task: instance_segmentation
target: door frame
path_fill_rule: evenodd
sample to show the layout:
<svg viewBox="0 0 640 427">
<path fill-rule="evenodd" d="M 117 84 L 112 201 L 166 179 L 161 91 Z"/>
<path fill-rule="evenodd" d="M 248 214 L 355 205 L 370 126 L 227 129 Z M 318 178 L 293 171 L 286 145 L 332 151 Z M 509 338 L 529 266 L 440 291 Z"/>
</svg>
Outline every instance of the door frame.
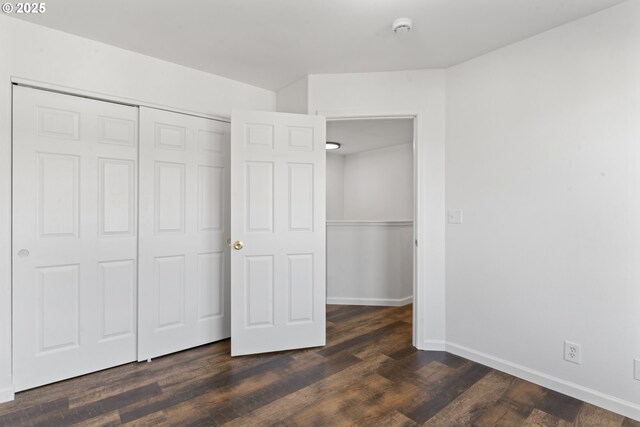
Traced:
<svg viewBox="0 0 640 427">
<path fill-rule="evenodd" d="M 206 113 L 178 108 L 170 106 L 148 102 L 141 100 L 86 90 L 54 84 L 23 78 L 13 75 L 10 79 L 11 93 L 13 93 L 13 85 L 25 86 L 36 89 L 92 99 L 135 107 L 145 107 L 177 113 L 229 123 L 231 120 L 231 114 Z M 13 106 L 13 101 L 11 98 L 11 106 Z"/>
<path fill-rule="evenodd" d="M 412 345 L 418 349 L 423 349 L 423 329 L 424 309 L 423 296 L 425 288 L 423 268 L 420 262 L 420 242 L 425 241 L 425 234 L 420 215 L 423 211 L 423 201 L 421 197 L 421 187 L 419 178 L 421 169 L 419 150 L 420 132 L 422 124 L 421 112 L 417 110 L 356 110 L 332 111 L 316 110 L 313 114 L 324 116 L 327 122 L 334 121 L 359 120 L 394 119 L 413 119 L 413 132 L 414 200 L 413 234 L 414 238 L 413 251 L 413 298 L 412 321 Z"/>
</svg>

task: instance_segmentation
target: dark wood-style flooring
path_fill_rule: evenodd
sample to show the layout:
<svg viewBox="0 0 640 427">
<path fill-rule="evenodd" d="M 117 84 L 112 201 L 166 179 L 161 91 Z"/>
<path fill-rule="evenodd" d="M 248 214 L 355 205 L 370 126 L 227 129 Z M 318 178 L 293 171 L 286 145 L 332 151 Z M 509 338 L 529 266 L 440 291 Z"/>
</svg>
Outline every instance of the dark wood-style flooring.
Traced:
<svg viewBox="0 0 640 427">
<path fill-rule="evenodd" d="M 374 426 L 591 426 L 640 427 L 640 423 L 453 355 L 442 352 L 420 352 L 411 347 L 411 306 L 396 307 L 329 306 L 327 347 L 237 358 L 229 357 L 229 340 L 156 359 L 150 363 L 134 363 L 20 393 L 15 401 L 0 405 L 0 426 L 118 425 L 161 426 L 205 426 L 226 424 L 236 426 L 346 426 L 351 425 Z"/>
</svg>

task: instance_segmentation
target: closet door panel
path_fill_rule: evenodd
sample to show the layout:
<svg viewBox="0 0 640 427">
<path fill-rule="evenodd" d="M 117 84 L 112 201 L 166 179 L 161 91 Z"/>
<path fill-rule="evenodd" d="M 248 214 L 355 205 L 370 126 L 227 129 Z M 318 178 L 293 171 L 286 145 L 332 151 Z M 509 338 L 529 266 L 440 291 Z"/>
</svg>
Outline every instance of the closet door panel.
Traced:
<svg viewBox="0 0 640 427">
<path fill-rule="evenodd" d="M 19 86 L 15 86 L 13 112 L 13 350 L 15 389 L 19 391 L 136 360 L 136 290 L 137 246 L 136 223 L 137 108 Z"/>
<path fill-rule="evenodd" d="M 230 337 L 229 300 L 229 256 L 227 243 L 229 224 L 229 127 L 227 123 L 149 108 L 140 108 L 140 256 L 139 361 Z"/>
</svg>

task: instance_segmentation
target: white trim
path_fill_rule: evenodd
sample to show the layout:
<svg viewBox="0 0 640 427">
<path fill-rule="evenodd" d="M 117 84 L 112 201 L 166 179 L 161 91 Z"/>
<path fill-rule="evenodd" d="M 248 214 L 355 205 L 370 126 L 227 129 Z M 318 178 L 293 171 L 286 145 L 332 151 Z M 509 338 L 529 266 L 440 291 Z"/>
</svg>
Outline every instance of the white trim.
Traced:
<svg viewBox="0 0 640 427">
<path fill-rule="evenodd" d="M 640 406 L 631 402 L 564 380 L 488 354 L 480 352 L 458 344 L 446 342 L 446 351 L 484 365 L 558 392 L 617 413 L 636 420 L 640 421 Z"/>
<path fill-rule="evenodd" d="M 419 350 L 430 351 L 446 351 L 446 344 L 444 341 L 434 340 L 425 340 L 420 348 L 419 346 L 418 348 Z"/>
<path fill-rule="evenodd" d="M 10 76 L 11 83 L 36 89 L 52 91 L 69 95 L 89 98 L 109 102 L 138 107 L 136 106 L 147 107 L 172 112 L 221 121 L 230 123 L 230 116 L 225 114 L 211 114 L 182 109 L 164 105 L 147 102 L 139 100 L 97 92 L 84 90 L 32 80 L 15 76 Z"/>
<path fill-rule="evenodd" d="M 420 178 L 422 173 L 420 165 L 419 146 L 418 142 L 421 138 L 423 120 L 421 110 L 408 110 L 404 109 L 398 110 L 385 110 L 376 109 L 372 110 L 316 110 L 314 114 L 325 116 L 327 121 L 337 120 L 360 119 L 409 118 L 413 119 L 414 130 L 413 147 L 414 175 L 414 240 L 418 243 L 414 245 L 413 298 L 412 343 L 416 348 L 420 348 L 423 338 L 423 296 L 426 285 L 423 279 L 423 263 L 420 256 L 419 242 L 426 241 L 426 237 L 421 226 L 421 217 L 423 209 L 420 193 L 422 187 Z"/>
<path fill-rule="evenodd" d="M 334 117 L 329 120 L 334 121 L 345 121 L 357 119 L 358 120 L 377 120 L 381 119 L 388 120 L 398 119 L 396 120 L 407 119 L 414 119 L 414 115 L 381 115 L 366 115 L 362 116 L 356 115 L 357 116 L 338 117 Z M 317 116 L 320 113 L 316 112 Z"/>
<path fill-rule="evenodd" d="M 405 109 L 393 110 L 382 110 L 376 109 L 372 110 L 362 109 L 357 110 L 316 110 L 314 113 L 325 117 L 329 121 L 349 120 L 356 119 L 360 120 L 373 119 L 414 119 L 419 114 L 419 110 L 409 110 Z"/>
<path fill-rule="evenodd" d="M 327 298 L 327 304 L 344 305 L 354 305 L 377 306 L 403 306 L 412 303 L 414 297 L 410 296 L 405 298 L 397 299 L 389 299 L 367 298 Z"/>
<path fill-rule="evenodd" d="M 2 403 L 12 401 L 15 399 L 15 395 L 13 387 L 12 387 L 0 390 L 0 403 Z"/>
<path fill-rule="evenodd" d="M 371 220 L 327 220 L 326 223 L 327 226 L 337 227 L 360 226 L 392 227 L 409 226 L 413 226 L 413 220 L 398 220 L 400 221 L 392 220 L 387 221 Z"/>
</svg>

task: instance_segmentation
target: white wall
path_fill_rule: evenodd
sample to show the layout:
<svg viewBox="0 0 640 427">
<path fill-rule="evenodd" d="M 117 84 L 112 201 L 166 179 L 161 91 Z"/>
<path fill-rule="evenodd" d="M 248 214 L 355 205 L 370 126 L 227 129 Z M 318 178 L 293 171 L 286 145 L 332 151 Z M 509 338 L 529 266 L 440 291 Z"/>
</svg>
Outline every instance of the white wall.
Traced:
<svg viewBox="0 0 640 427">
<path fill-rule="evenodd" d="M 406 305 L 412 301 L 413 289 L 413 225 L 411 221 L 327 221 L 327 304 L 383 305 L 390 306 Z"/>
<path fill-rule="evenodd" d="M 327 152 L 327 220 L 412 220 L 414 212 L 413 173 L 413 148 L 411 144 L 401 144 L 399 145 L 345 155 Z"/>
<path fill-rule="evenodd" d="M 397 72 L 310 75 L 308 96 L 309 112 L 313 114 L 317 111 L 324 114 L 382 114 L 415 112 L 419 114 L 418 124 L 417 155 L 422 166 L 417 172 L 418 186 L 417 191 L 422 202 L 417 208 L 417 214 L 420 220 L 416 225 L 419 244 L 417 258 L 418 279 L 422 285 L 422 294 L 413 295 L 419 312 L 416 345 L 421 349 L 443 349 L 445 336 L 444 239 L 444 152 L 445 75 L 443 70 L 418 70 Z"/>
<path fill-rule="evenodd" d="M 414 215 L 413 172 L 413 144 L 402 144 L 394 146 L 346 155 L 344 161 L 344 219 L 353 220 L 412 220 Z"/>
<path fill-rule="evenodd" d="M 446 70 L 446 125 L 446 206 L 464 209 L 464 224 L 447 226 L 446 337 L 449 349 L 640 419 L 640 381 L 633 381 L 632 358 L 640 358 L 640 86 L 640 2 L 634 0 Z M 228 114 L 232 107 L 274 110 L 276 96 L 271 92 L 1 16 L 0 39 L 12 41 L 0 45 L 0 169 L 0 401 L 10 387 L 10 93 L 9 77 L 15 76 L 207 113 Z M 418 262 L 424 293 L 418 296 L 421 308 L 419 348 L 442 348 L 445 340 L 445 155 L 445 73 L 442 69 L 399 72 L 312 75 L 279 92 L 282 111 L 336 113 L 382 113 L 415 111 L 420 113 L 418 148 L 422 168 L 417 171 L 421 199 Z M 562 361 L 562 342 L 565 338 L 582 344 L 582 366 Z"/>
<path fill-rule="evenodd" d="M 395 305 L 411 303 L 413 294 L 413 181 L 413 144 L 401 144 L 393 146 L 345 155 L 327 153 L 327 303 L 332 304 Z"/>
<path fill-rule="evenodd" d="M 307 113 L 308 94 L 308 78 L 307 76 L 279 90 L 276 95 L 277 100 L 276 111 L 281 112 L 305 114 Z"/>
<path fill-rule="evenodd" d="M 339 220 L 344 219 L 344 156 L 327 152 L 326 161 L 326 173 L 327 215 L 327 220 Z"/>
<path fill-rule="evenodd" d="M 208 114 L 229 115 L 232 108 L 275 110 L 275 93 L 231 80 L 187 68 L 7 17 L 0 16 L 0 79 L 0 402 L 12 396 L 11 375 L 11 281 L 10 273 L 11 157 L 11 77 L 19 77 L 81 90 L 112 95 L 164 106 Z"/>
<path fill-rule="evenodd" d="M 633 379 L 633 358 L 640 358 L 640 1 L 633 0 L 470 61 L 447 70 L 446 153 L 446 207 L 464 209 L 464 224 L 446 226 L 446 310 L 448 350 L 469 356 L 600 405 L 640 418 L 640 382 Z M 563 361 L 563 340 L 581 343 L 582 365 Z"/>
</svg>

